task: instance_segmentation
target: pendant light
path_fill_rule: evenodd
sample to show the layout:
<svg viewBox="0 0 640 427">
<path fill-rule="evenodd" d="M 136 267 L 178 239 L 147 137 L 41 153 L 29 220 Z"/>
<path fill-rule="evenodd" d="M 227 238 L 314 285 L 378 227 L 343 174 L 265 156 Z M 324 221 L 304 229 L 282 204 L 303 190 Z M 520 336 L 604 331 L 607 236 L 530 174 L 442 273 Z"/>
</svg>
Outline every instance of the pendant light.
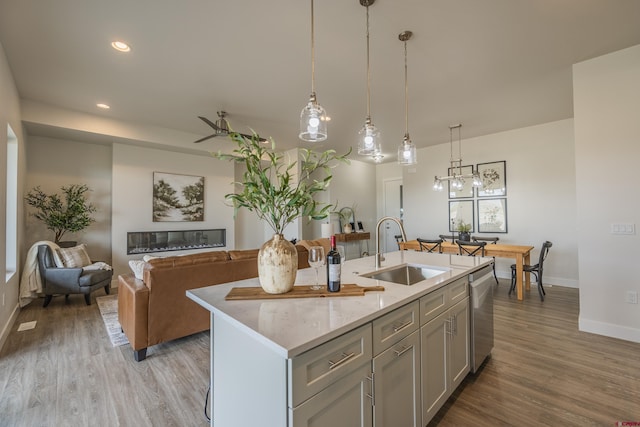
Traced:
<svg viewBox="0 0 640 427">
<path fill-rule="evenodd" d="M 461 140 L 461 130 L 462 124 L 458 124 L 449 126 L 450 132 L 450 166 L 449 168 L 451 175 L 445 176 L 435 177 L 433 188 L 436 191 L 441 191 L 444 189 L 443 182 L 448 181 L 452 191 L 460 191 L 464 188 L 465 180 L 470 178 L 472 181 L 472 187 L 478 188 L 482 186 L 482 182 L 477 171 L 469 174 L 462 174 L 462 167 Z M 453 130 L 458 129 L 458 158 L 454 158 L 453 147 Z"/>
<path fill-rule="evenodd" d="M 408 94 L 407 61 L 407 42 L 412 36 L 412 31 L 405 31 L 400 33 L 398 37 L 404 44 L 404 53 L 405 61 L 404 65 L 405 71 L 405 134 L 402 142 L 398 149 L 398 156 L 397 160 L 400 165 L 413 165 L 417 163 L 416 147 L 411 141 L 408 128 Z"/>
<path fill-rule="evenodd" d="M 374 126 L 371 120 L 370 95 L 370 46 L 369 42 L 370 38 L 369 31 L 369 6 L 373 4 L 376 0 L 359 0 L 361 5 L 366 7 L 366 43 L 367 79 L 367 114 L 364 126 L 362 128 L 359 132 L 358 151 L 359 155 L 374 156 L 381 151 L 380 131 Z"/>
<path fill-rule="evenodd" d="M 327 117 L 324 108 L 318 104 L 315 91 L 315 56 L 314 23 L 314 0 L 311 0 L 311 90 L 311 94 L 308 103 L 302 110 L 300 116 L 300 127 L 299 138 L 304 141 L 311 142 L 321 142 L 327 139 Z"/>
</svg>

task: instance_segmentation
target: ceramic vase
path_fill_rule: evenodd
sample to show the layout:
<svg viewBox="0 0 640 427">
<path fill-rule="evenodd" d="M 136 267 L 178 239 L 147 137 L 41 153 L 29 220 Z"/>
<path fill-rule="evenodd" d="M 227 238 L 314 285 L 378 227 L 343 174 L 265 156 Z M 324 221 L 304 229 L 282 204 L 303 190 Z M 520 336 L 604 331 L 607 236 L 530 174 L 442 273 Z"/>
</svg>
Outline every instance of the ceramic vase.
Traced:
<svg viewBox="0 0 640 427">
<path fill-rule="evenodd" d="M 346 223 L 343 227 L 343 232 L 346 234 L 352 233 L 353 230 L 351 225 L 350 223 Z"/>
<path fill-rule="evenodd" d="M 258 255 L 258 275 L 261 286 L 266 293 L 273 294 L 281 294 L 286 293 L 292 290 L 294 285 L 298 266 L 298 258 L 297 251 L 294 245 L 290 242 L 281 234 L 275 234 L 271 239 L 263 244 L 260 249 Z"/>
</svg>

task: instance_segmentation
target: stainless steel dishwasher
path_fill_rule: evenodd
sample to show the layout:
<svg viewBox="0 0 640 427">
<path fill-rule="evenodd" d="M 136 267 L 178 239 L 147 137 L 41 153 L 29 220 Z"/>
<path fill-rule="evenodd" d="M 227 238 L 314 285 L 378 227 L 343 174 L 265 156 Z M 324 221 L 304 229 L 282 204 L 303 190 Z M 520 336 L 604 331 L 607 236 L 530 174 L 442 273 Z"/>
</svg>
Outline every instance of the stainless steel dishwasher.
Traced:
<svg viewBox="0 0 640 427">
<path fill-rule="evenodd" d="M 471 295 L 471 371 L 473 374 L 478 370 L 484 361 L 491 353 L 494 343 L 493 299 L 493 284 L 494 280 L 492 266 L 490 265 L 468 275 L 469 276 Z"/>
</svg>

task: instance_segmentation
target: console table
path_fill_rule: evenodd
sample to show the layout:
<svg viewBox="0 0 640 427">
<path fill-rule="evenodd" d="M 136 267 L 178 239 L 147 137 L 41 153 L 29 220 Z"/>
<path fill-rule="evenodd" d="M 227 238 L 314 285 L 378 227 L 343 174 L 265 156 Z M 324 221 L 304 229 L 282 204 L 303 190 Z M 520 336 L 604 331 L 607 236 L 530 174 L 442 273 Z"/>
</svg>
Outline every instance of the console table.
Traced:
<svg viewBox="0 0 640 427">
<path fill-rule="evenodd" d="M 362 242 L 366 240 L 366 254 L 369 255 L 369 248 L 370 232 L 353 232 L 351 233 L 343 233 L 335 234 L 336 242 L 341 243 L 347 244 L 351 242 L 358 242 L 359 257 L 363 256 L 362 246 Z"/>
</svg>

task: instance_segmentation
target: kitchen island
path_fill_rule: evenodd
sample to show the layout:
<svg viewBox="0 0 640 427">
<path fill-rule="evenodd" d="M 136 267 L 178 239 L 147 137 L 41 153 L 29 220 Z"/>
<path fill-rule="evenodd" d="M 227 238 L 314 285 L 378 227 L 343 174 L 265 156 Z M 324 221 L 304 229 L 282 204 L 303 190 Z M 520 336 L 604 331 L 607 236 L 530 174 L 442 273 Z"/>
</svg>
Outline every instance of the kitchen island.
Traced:
<svg viewBox="0 0 640 427">
<path fill-rule="evenodd" d="M 374 256 L 347 261 L 343 266 L 342 283 L 353 283 L 363 286 L 384 285 L 384 292 L 368 292 L 363 296 L 316 298 L 226 301 L 225 297 L 233 287 L 259 286 L 258 278 L 187 291 L 187 296 L 211 312 L 211 343 L 212 425 L 219 427 L 252 425 L 288 427 L 313 425 L 346 426 L 384 426 L 384 419 L 408 419 L 412 425 L 425 425 L 469 371 L 469 297 L 468 274 L 491 264 L 491 259 L 404 251 L 397 251 L 387 255 L 379 271 L 403 264 L 426 266 L 440 274 L 408 286 L 360 276 L 375 271 Z M 313 269 L 298 270 L 296 284 L 312 284 L 316 277 Z"/>
</svg>

